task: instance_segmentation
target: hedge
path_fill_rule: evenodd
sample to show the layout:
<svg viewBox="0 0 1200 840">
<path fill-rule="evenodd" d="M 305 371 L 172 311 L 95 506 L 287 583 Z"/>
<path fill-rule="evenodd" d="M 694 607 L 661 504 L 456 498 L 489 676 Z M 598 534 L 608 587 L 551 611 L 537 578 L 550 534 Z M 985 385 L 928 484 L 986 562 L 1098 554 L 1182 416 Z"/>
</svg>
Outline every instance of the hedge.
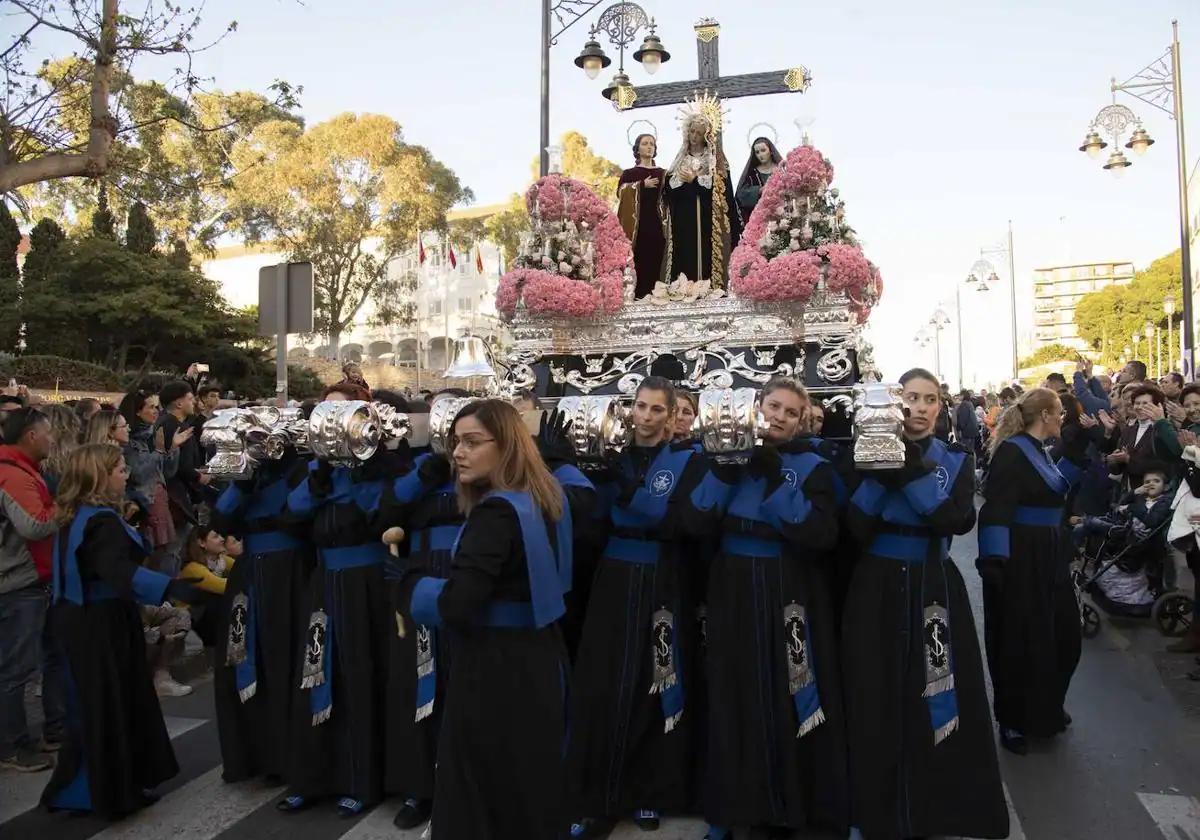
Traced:
<svg viewBox="0 0 1200 840">
<path fill-rule="evenodd" d="M 101 365 L 62 357 L 46 355 L 28 355 L 0 360 L 0 381 L 16 380 L 20 384 L 39 389 L 53 389 L 57 387 L 63 390 L 107 392 L 123 392 L 123 378 L 115 372 Z"/>
</svg>

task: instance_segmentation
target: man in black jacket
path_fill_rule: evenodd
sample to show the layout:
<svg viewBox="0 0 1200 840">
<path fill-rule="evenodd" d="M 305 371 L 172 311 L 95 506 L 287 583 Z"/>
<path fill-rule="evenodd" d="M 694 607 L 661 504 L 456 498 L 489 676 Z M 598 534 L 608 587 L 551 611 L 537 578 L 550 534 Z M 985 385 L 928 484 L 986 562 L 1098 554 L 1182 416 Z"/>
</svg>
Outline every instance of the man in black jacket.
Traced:
<svg viewBox="0 0 1200 840">
<path fill-rule="evenodd" d="M 194 434 L 180 446 L 178 468 L 174 476 L 165 482 L 172 516 L 176 531 L 176 538 L 166 556 L 162 558 L 160 571 L 174 576 L 178 573 L 191 531 L 198 522 L 196 506 L 202 497 L 202 488 L 211 482 L 211 476 L 198 471 L 206 464 L 198 442 Z M 171 441 L 180 426 L 190 426 L 195 406 L 195 396 L 190 384 L 183 380 L 175 380 L 163 384 L 159 397 L 163 412 L 158 422 L 165 440 Z"/>
</svg>

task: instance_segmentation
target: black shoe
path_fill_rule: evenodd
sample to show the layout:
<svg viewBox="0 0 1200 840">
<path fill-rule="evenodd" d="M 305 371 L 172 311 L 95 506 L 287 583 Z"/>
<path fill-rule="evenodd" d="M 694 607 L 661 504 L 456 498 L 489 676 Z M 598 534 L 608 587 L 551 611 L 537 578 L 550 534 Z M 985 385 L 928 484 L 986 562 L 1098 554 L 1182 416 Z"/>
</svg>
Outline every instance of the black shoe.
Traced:
<svg viewBox="0 0 1200 840">
<path fill-rule="evenodd" d="M 1027 755 L 1028 751 L 1028 743 L 1024 735 L 1016 732 L 1008 731 L 1002 731 L 1000 735 L 1001 746 L 1008 751 L 1016 755 L 1023 756 Z"/>
<path fill-rule="evenodd" d="M 315 803 L 312 798 L 297 796 L 288 796 L 276 803 L 276 807 L 280 812 L 289 813 L 297 813 L 308 809 Z"/>
<path fill-rule="evenodd" d="M 660 819 L 659 815 L 656 811 L 649 809 L 638 809 L 634 814 L 632 821 L 643 831 L 648 832 L 657 831 L 660 826 Z"/>
<path fill-rule="evenodd" d="M 393 823 L 396 828 L 402 830 L 410 830 L 418 827 L 428 821 L 431 815 L 431 801 L 410 798 L 406 800 L 398 812 Z"/>
</svg>

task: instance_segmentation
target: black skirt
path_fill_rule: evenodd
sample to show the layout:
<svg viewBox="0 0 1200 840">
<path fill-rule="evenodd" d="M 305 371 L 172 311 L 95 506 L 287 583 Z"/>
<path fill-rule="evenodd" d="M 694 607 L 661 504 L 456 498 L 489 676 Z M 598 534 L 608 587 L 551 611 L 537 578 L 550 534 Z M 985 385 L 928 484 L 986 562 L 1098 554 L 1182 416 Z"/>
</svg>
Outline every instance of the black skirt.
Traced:
<svg viewBox="0 0 1200 840">
<path fill-rule="evenodd" d="M 847 599 L 842 645 L 852 797 L 851 821 L 871 840 L 896 840 L 920 836 L 1008 837 L 1009 827 L 974 620 L 962 576 L 952 560 L 919 564 L 865 554 L 858 562 Z M 926 697 L 925 606 L 935 602 L 948 608 L 950 643 L 958 716 L 958 728 L 937 745 Z"/>
<path fill-rule="evenodd" d="M 310 603 L 323 604 L 333 635 L 332 654 L 327 646 L 325 656 L 332 655 L 332 711 L 329 719 L 314 726 L 310 689 L 300 688 L 300 679 L 295 682 L 292 732 L 296 741 L 290 794 L 307 797 L 326 796 L 347 796 L 371 806 L 379 801 L 383 793 L 384 743 L 383 713 L 388 666 L 387 646 L 389 633 L 395 635 L 396 625 L 391 613 L 382 564 L 330 571 L 319 565 L 311 577 Z M 303 651 L 303 638 L 297 650 Z"/>
<path fill-rule="evenodd" d="M 54 810 L 89 811 L 108 820 L 120 819 L 148 804 L 143 793 L 176 776 L 179 770 L 153 683 L 138 608 L 133 602 L 117 599 L 94 602 L 84 606 L 63 602 L 51 608 L 49 615 L 53 635 L 63 661 L 67 706 L 67 738 L 60 751 L 54 772 L 42 796 L 42 804 Z"/>
<path fill-rule="evenodd" d="M 544 629 L 478 628 L 453 632 L 453 656 L 438 751 L 437 786 L 430 833 L 433 838 L 472 838 L 476 840 L 563 840 L 571 820 L 564 807 L 563 744 L 565 735 L 568 659 L 559 629 L 553 625 Z"/>
<path fill-rule="evenodd" d="M 1081 655 L 1082 638 L 1078 602 L 1070 576 L 1068 559 L 1059 528 L 1025 526 L 1013 523 L 1010 530 L 1011 549 L 999 580 L 985 576 L 983 588 L 986 649 L 993 686 L 995 718 L 1000 727 L 1017 731 L 1029 737 L 1053 737 L 1064 730 L 1064 700 Z"/>
<path fill-rule="evenodd" d="M 831 603 L 825 579 L 817 560 L 805 561 L 790 556 L 750 558 L 722 553 L 713 560 L 707 598 L 708 763 L 703 812 L 710 823 L 728 827 L 784 826 L 793 828 L 818 827 L 844 831 L 847 826 L 846 746 L 842 696 Z M 794 605 L 805 608 L 808 645 L 806 657 L 812 666 L 823 719 L 800 735 L 801 723 L 789 685 L 789 629 L 785 624 L 785 610 Z"/>
<path fill-rule="evenodd" d="M 289 549 L 241 557 L 231 570 L 217 624 L 214 682 L 216 716 L 223 763 L 223 780 L 233 783 L 265 774 L 287 780 L 291 762 L 292 716 L 295 689 L 300 680 L 299 648 L 308 614 L 303 608 L 305 589 L 312 566 L 310 553 L 302 550 Z M 243 702 L 240 698 L 235 667 L 227 664 L 232 601 L 241 593 L 253 601 L 256 627 L 255 664 L 256 680 L 253 695 Z"/>
</svg>

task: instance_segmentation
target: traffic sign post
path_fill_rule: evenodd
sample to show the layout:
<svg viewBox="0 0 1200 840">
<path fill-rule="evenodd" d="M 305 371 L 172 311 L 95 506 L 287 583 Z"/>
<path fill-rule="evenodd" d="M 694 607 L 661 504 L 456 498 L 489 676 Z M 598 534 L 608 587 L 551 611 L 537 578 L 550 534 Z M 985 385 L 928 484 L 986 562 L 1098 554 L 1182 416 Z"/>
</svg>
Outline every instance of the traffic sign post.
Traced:
<svg viewBox="0 0 1200 840">
<path fill-rule="evenodd" d="M 288 399 L 287 386 L 287 340 L 289 334 L 311 332 L 314 327 L 314 297 L 312 264 L 308 261 L 263 267 L 259 275 L 259 335 L 277 337 L 276 390 L 279 408 L 285 407 Z"/>
</svg>

